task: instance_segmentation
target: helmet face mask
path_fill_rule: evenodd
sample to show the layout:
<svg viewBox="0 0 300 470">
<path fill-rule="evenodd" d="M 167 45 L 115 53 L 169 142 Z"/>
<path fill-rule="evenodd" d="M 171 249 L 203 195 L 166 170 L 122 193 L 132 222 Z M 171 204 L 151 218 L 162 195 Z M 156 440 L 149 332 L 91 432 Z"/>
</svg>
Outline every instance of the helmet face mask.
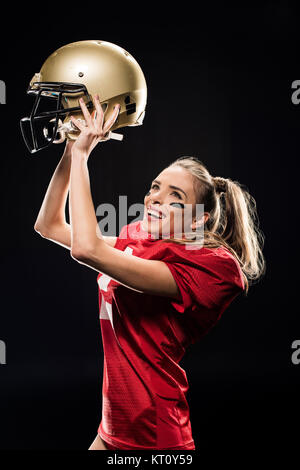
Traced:
<svg viewBox="0 0 300 470">
<path fill-rule="evenodd" d="M 71 120 L 71 114 L 80 120 L 84 120 L 78 98 L 83 98 L 87 107 L 91 112 L 94 107 L 92 98 L 98 93 L 104 113 L 104 119 L 112 113 L 115 105 L 120 104 L 119 114 L 110 131 L 126 126 L 142 126 L 147 98 L 147 88 L 144 75 L 137 61 L 126 51 L 121 47 L 109 42 L 96 40 L 87 40 L 73 43 L 63 46 L 50 55 L 41 67 L 40 72 L 34 74 L 26 93 L 35 96 L 33 107 L 30 115 L 20 120 L 21 131 L 26 145 L 31 154 L 48 147 L 53 143 L 60 143 L 67 139 L 76 140 L 80 133 Z M 114 138 L 121 141 L 122 135 L 110 132 L 106 140 Z M 46 104 L 45 111 L 42 107 Z"/>
<path fill-rule="evenodd" d="M 29 117 L 25 117 L 20 120 L 21 131 L 26 145 L 30 153 L 34 153 L 47 147 L 56 142 L 57 136 L 59 132 L 59 125 L 68 113 L 81 111 L 80 106 L 66 107 L 65 103 L 67 103 L 70 96 L 78 98 L 83 97 L 88 108 L 93 108 L 93 103 L 84 84 L 79 84 L 60 82 L 35 82 L 28 87 L 27 94 L 35 94 L 35 99 L 31 113 Z M 51 104 L 55 103 L 54 109 L 46 111 L 39 111 L 41 100 L 45 98 Z"/>
</svg>

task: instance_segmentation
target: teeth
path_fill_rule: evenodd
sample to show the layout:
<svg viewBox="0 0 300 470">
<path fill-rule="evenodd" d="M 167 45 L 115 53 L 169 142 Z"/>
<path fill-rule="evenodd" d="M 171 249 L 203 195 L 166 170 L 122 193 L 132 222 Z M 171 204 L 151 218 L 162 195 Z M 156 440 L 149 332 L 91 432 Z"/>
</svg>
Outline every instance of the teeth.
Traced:
<svg viewBox="0 0 300 470">
<path fill-rule="evenodd" d="M 162 219 L 162 216 L 160 215 L 157 214 L 159 213 L 155 213 L 151 211 L 148 211 L 148 213 L 149 215 L 159 219 Z"/>
</svg>

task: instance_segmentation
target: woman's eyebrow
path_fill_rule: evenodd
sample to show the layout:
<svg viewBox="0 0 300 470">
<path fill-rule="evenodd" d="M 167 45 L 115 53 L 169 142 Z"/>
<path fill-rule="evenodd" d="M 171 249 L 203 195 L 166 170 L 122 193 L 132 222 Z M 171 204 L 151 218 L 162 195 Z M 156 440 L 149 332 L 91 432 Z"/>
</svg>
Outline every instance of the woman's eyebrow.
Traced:
<svg viewBox="0 0 300 470">
<path fill-rule="evenodd" d="M 187 199 L 187 196 L 185 192 L 180 188 L 173 185 L 169 185 L 169 188 L 178 190 L 182 192 L 186 197 Z M 160 185 L 161 184 L 160 181 L 156 180 L 152 180 L 154 181 L 151 183 L 156 183 Z"/>
</svg>

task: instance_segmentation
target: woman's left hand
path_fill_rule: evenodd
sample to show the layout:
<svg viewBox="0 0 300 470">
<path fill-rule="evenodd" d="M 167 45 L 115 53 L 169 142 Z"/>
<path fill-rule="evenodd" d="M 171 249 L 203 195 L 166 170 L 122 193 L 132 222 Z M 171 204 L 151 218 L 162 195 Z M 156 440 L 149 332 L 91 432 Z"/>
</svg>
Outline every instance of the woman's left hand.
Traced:
<svg viewBox="0 0 300 470">
<path fill-rule="evenodd" d="M 81 131 L 72 148 L 72 155 L 79 153 L 87 158 L 88 158 L 93 149 L 101 140 L 105 140 L 105 137 L 117 119 L 119 113 L 120 105 L 116 105 L 110 117 L 104 122 L 104 115 L 98 94 L 94 98 L 94 104 L 95 110 L 90 114 L 82 98 L 79 101 L 85 121 L 85 125 L 73 116 L 71 116 L 71 120 L 76 127 Z"/>
</svg>

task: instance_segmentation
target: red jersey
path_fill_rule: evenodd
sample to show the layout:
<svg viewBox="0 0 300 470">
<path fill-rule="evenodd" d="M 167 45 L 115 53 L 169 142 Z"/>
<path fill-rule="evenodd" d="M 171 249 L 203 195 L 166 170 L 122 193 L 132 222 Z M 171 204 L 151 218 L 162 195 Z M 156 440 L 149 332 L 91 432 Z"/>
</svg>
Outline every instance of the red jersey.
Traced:
<svg viewBox="0 0 300 470">
<path fill-rule="evenodd" d="M 230 252 L 223 247 L 215 249 L 200 248 L 189 250 L 183 245 L 151 238 L 138 221 L 123 227 L 116 242 L 115 248 L 144 259 L 161 260 L 167 264 L 180 290 L 181 300 L 165 297 L 140 293 L 124 286 L 105 274 L 98 273 L 100 320 L 104 355 L 103 376 L 102 419 L 98 431 L 102 439 L 119 449 L 130 450 L 153 450 L 157 449 L 180 450 L 191 450 L 195 449 L 186 394 L 189 386 L 185 371 L 179 364 L 187 347 L 207 333 L 216 323 L 233 298 L 244 289 L 242 274 L 239 265 Z"/>
</svg>

